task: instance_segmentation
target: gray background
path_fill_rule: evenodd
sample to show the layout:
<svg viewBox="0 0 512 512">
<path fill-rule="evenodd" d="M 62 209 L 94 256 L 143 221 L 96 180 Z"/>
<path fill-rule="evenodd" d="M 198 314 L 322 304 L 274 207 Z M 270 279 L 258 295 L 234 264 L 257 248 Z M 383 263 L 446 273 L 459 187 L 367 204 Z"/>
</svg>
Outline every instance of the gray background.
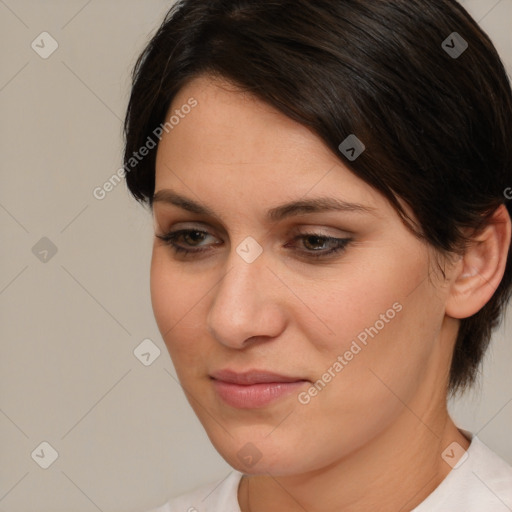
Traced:
<svg viewBox="0 0 512 512">
<path fill-rule="evenodd" d="M 0 257 L 0 311 L 1 333 L 0 379 L 0 512 L 139 511 L 155 506 L 174 495 L 227 474 L 231 469 L 215 451 L 184 397 L 152 315 L 149 291 L 149 271 L 152 236 L 151 216 L 129 196 L 123 181 L 102 200 L 94 199 L 93 190 L 104 183 L 121 165 L 122 135 L 121 124 L 129 93 L 129 74 L 137 56 L 172 4 L 162 0 L 77 0 L 70 1 L 0 0 L 0 33 L 3 63 L 0 68 L 1 150 L 0 222 L 2 233 Z M 506 323 L 495 335 L 485 363 L 480 386 L 451 408 L 459 426 L 478 433 L 482 440 L 512 464 L 512 350 L 510 326 Z M 511 74 L 512 68 L 512 0 L 469 0 L 463 3 L 493 39 Z M 147 367 L 132 352 L 145 339 L 151 339 L 162 354 Z M 46 52 L 51 42 L 37 37 L 45 30 L 58 42 L 58 49 L 45 60 L 30 47 L 33 40 Z M 37 448 L 44 440 L 58 452 L 58 458 L 46 470 L 38 465 L 51 457 L 47 448 Z M 43 237 L 50 239 L 58 251 L 42 253 L 49 243 Z"/>
</svg>

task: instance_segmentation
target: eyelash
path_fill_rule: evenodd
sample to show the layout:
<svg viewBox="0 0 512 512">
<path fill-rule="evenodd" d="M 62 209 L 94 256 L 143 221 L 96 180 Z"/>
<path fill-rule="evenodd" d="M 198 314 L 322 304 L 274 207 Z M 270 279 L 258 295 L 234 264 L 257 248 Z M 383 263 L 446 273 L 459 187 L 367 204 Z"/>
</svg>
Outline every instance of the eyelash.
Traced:
<svg viewBox="0 0 512 512">
<path fill-rule="evenodd" d="M 298 251 L 306 254 L 308 258 L 318 259 L 328 257 L 345 250 L 347 245 L 352 242 L 352 238 L 336 238 L 314 233 L 302 233 L 301 235 L 294 237 L 293 242 L 299 239 L 314 238 L 319 239 L 325 243 L 331 242 L 337 244 L 337 246 L 327 251 L 316 251 L 306 250 Z M 186 249 L 174 242 L 182 235 L 193 233 L 199 233 L 207 235 L 211 235 L 208 232 L 194 229 L 184 229 L 162 235 L 154 235 L 168 245 L 176 254 L 180 254 L 186 256 L 194 254 L 207 252 L 210 249 Z"/>
</svg>

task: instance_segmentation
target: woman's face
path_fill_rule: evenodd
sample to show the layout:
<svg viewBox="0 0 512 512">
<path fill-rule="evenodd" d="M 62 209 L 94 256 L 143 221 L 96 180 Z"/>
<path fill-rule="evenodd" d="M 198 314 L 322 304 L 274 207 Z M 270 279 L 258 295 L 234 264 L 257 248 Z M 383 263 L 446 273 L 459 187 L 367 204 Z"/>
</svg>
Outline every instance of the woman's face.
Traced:
<svg viewBox="0 0 512 512">
<path fill-rule="evenodd" d="M 155 236 L 151 270 L 151 297 L 156 320 L 188 399 L 214 446 L 230 465 L 246 473 L 284 475 L 320 469 L 368 445 L 390 430 L 402 428 L 412 408 L 419 418 L 444 392 L 454 331 L 443 315 L 447 289 L 438 279 L 428 249 L 408 231 L 384 197 L 352 173 L 312 132 L 251 96 L 219 87 L 203 76 L 186 85 L 175 99 L 167 117 L 178 110 L 179 121 L 162 138 L 157 152 L 154 215 L 156 235 L 190 229 L 173 239 L 175 244 L 192 253 L 175 252 L 171 246 Z M 212 380 L 212 374 L 227 369 L 240 373 L 255 370 L 283 375 L 297 382 L 244 387 Z M 340 209 L 279 208 L 287 203 L 320 199 L 349 203 Z M 211 213 L 199 213 L 172 203 L 170 191 L 206 209 Z M 198 102 L 194 108 L 182 108 L 192 97 Z"/>
</svg>

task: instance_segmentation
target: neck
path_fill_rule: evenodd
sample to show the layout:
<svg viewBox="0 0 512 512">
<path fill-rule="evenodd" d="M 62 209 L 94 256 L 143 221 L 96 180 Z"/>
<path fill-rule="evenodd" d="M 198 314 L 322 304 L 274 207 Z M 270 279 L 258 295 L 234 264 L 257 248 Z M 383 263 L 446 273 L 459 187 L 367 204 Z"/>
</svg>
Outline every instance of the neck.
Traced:
<svg viewBox="0 0 512 512">
<path fill-rule="evenodd" d="M 441 457 L 442 452 L 453 442 L 457 442 L 466 450 L 470 443 L 458 430 L 449 416 L 444 402 L 441 410 L 429 410 L 426 404 L 411 404 L 404 408 L 403 414 L 390 428 L 362 448 L 330 466 L 307 474 L 274 477 L 270 475 L 244 477 L 239 487 L 239 501 L 242 512 L 265 512 L 283 510 L 290 512 L 340 512 L 361 512 L 377 510 L 381 512 L 391 512 L 411 510 L 422 502 L 442 481 L 452 469 Z M 415 414 L 416 410 L 423 411 L 420 418 Z"/>
</svg>

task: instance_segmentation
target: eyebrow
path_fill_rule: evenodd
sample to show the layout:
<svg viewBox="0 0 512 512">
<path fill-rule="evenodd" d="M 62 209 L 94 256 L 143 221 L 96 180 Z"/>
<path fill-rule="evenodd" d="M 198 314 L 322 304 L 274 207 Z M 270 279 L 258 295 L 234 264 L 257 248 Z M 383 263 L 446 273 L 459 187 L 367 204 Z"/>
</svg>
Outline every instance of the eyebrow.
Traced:
<svg viewBox="0 0 512 512">
<path fill-rule="evenodd" d="M 332 197 L 317 197 L 319 198 L 303 199 L 286 203 L 268 210 L 266 215 L 269 222 L 275 223 L 290 217 L 303 214 L 317 213 L 329 211 L 335 211 L 364 213 L 376 215 L 378 209 L 371 207 L 356 203 L 346 201 Z M 216 218 L 220 218 L 211 209 L 175 192 L 170 189 L 162 189 L 155 193 L 152 198 L 151 205 L 154 203 L 160 203 L 171 204 L 192 213 L 207 215 Z"/>
</svg>

